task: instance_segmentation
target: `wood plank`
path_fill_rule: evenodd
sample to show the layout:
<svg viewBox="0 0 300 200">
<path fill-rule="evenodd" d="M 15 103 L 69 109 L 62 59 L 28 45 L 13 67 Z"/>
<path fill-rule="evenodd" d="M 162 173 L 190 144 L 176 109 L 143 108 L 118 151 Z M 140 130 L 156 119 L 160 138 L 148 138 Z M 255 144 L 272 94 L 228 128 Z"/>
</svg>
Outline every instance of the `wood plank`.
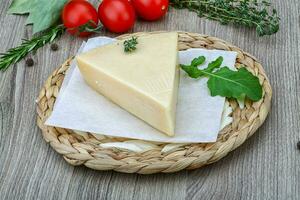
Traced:
<svg viewBox="0 0 300 200">
<path fill-rule="evenodd" d="M 114 185 L 111 185 L 112 175 L 113 177 L 112 172 L 105 172 L 90 170 L 86 170 L 86 168 L 84 167 L 76 167 L 71 178 L 70 185 L 65 185 L 68 189 L 67 195 L 67 199 L 73 200 L 78 199 L 78 200 L 83 199 L 107 199 L 108 193 L 108 189 L 109 191 L 110 187 L 114 187 Z"/>
<path fill-rule="evenodd" d="M 139 175 L 137 180 L 136 183 L 136 187 L 133 200 L 134 199 L 138 200 L 141 199 L 149 199 L 158 200 L 162 199 L 171 200 L 176 200 L 185 199 L 186 195 L 186 191 L 187 173 L 186 171 L 182 171 L 172 174 L 155 174 L 147 176 L 143 175 Z"/>
<path fill-rule="evenodd" d="M 4 185 L 4 181 L 5 173 L 9 170 L 9 166 L 11 161 L 9 155 L 10 148 L 12 148 L 12 146 L 10 142 L 11 140 L 11 136 L 9 131 L 12 127 L 12 125 L 10 122 L 13 118 L 14 113 L 13 109 L 9 103 L 0 103 L 0 162 L 0 192 Z"/>
<path fill-rule="evenodd" d="M 300 3 L 296 0 L 287 1 L 273 0 L 274 4 L 281 16 L 281 31 L 274 36 L 259 38 L 254 31 L 246 28 L 230 26 L 223 26 L 216 22 L 198 18 L 196 14 L 172 9 L 165 19 L 153 23 L 140 21 L 136 25 L 132 31 L 180 30 L 207 34 L 222 38 L 238 46 L 254 55 L 261 61 L 272 83 L 274 94 L 272 105 L 272 110 L 265 124 L 246 143 L 223 159 L 216 163 L 197 170 L 180 172 L 173 174 L 163 174 L 147 175 L 125 174 L 114 172 L 101 172 L 87 169 L 83 167 L 73 167 L 67 164 L 50 146 L 46 144 L 35 122 L 35 99 L 44 82 L 51 72 L 67 58 L 75 54 L 83 39 L 75 38 L 65 34 L 61 39 L 56 41 L 59 46 L 59 50 L 55 52 L 51 51 L 49 45 L 38 51 L 36 55 L 28 55 L 36 61 L 34 67 L 26 68 L 24 60 L 4 73 L 0 73 L 0 194 L 3 199 L 173 199 L 300 199 L 300 165 L 299 152 L 296 148 L 296 143 L 300 138 L 300 89 L 299 56 L 300 36 L 299 17 Z M 0 29 L 0 52 L 20 43 L 22 37 L 28 38 L 31 34 L 30 28 L 24 28 L 25 18 L 5 14 L 10 1 L 3 1 L 0 8 L 0 25 L 5 28 Z M 116 36 L 104 30 L 98 35 Z"/>
<path fill-rule="evenodd" d="M 24 27 L 25 19 L 21 17 L 6 14 L 6 10 L 7 10 L 9 5 L 8 2 L 1 2 L 0 13 L 0 25 L 1 23 L 2 27 L 0 30 L 0 34 L 1 38 L 0 43 L 0 52 L 5 52 L 5 51 L 13 46 L 16 46 L 20 41 L 24 34 Z M 16 69 L 12 68 L 10 68 L 4 73 L 0 73 L 0 102 L 11 102 L 11 99 L 14 91 L 13 91 L 15 86 L 14 84 L 14 80 L 16 72 Z M 14 31 L 17 30 L 19 31 Z"/>
</svg>

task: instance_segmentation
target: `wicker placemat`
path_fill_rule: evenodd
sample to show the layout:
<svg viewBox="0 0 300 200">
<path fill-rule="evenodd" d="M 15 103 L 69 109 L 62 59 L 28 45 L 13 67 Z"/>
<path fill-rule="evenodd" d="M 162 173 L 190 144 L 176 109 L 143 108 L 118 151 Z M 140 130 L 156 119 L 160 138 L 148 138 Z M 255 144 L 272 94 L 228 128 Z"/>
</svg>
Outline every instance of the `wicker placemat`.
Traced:
<svg viewBox="0 0 300 200">
<path fill-rule="evenodd" d="M 235 100 L 227 100 L 234 111 L 232 112 L 233 122 L 221 130 L 216 143 L 185 144 L 173 145 L 161 143 L 154 143 L 155 148 L 149 150 L 144 152 L 137 152 L 116 148 L 103 148 L 102 144 L 114 142 L 121 142 L 129 140 L 125 138 L 116 138 L 89 133 L 76 132 L 72 130 L 46 126 L 45 127 L 44 122 L 51 113 L 66 71 L 69 67 L 71 59 L 68 60 L 54 72 L 47 80 L 39 95 L 37 102 L 37 124 L 41 128 L 44 139 L 59 153 L 63 156 L 66 161 L 72 165 L 83 165 L 98 170 L 113 170 L 121 172 L 148 174 L 162 172 L 166 173 L 175 172 L 184 169 L 194 169 L 217 161 L 242 144 L 248 138 L 253 134 L 264 121 L 268 113 L 270 106 L 272 92 L 270 84 L 261 65 L 256 58 L 229 43 L 215 37 L 193 33 L 179 32 L 179 49 L 183 50 L 191 48 L 198 48 L 217 49 L 235 51 L 239 53 L 235 65 L 238 69 L 241 65 L 245 65 L 247 69 L 258 77 L 263 87 L 264 94 L 262 100 L 254 103 L 247 100 L 245 102 L 245 107 L 241 110 Z M 123 35 L 117 38 L 123 38 L 131 35 Z M 138 34 L 156 34 L 155 33 L 135 33 Z"/>
</svg>

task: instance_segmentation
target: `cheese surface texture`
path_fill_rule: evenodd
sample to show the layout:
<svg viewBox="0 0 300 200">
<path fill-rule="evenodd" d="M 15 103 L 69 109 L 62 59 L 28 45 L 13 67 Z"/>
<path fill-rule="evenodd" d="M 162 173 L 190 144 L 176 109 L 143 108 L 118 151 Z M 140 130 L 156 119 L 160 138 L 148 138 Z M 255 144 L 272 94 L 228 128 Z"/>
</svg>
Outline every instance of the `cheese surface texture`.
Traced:
<svg viewBox="0 0 300 200">
<path fill-rule="evenodd" d="M 178 54 L 177 45 L 178 35 L 174 32 L 168 33 L 161 33 L 141 35 L 137 38 L 138 43 L 136 46 L 137 49 L 132 52 L 124 52 L 123 40 L 119 40 L 113 43 L 92 50 L 77 56 L 76 59 L 81 73 L 89 86 L 135 116 L 143 120 L 155 128 L 170 136 L 174 135 L 177 95 L 179 80 Z"/>
</svg>

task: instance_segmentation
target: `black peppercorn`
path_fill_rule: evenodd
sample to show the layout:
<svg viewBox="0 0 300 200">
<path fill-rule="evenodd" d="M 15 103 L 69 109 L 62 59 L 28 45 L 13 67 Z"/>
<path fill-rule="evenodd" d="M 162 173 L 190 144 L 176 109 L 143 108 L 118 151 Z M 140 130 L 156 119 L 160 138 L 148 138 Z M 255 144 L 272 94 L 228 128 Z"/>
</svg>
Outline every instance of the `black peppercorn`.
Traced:
<svg viewBox="0 0 300 200">
<path fill-rule="evenodd" d="M 28 58 L 26 61 L 26 65 L 29 67 L 33 66 L 34 64 L 34 60 L 32 58 Z"/>
<path fill-rule="evenodd" d="M 52 51 L 57 51 L 59 47 L 58 46 L 56 43 L 53 43 L 53 45 L 52 43 L 50 47 Z"/>
<path fill-rule="evenodd" d="M 300 141 L 298 141 L 297 143 L 297 147 L 300 151 Z"/>
</svg>

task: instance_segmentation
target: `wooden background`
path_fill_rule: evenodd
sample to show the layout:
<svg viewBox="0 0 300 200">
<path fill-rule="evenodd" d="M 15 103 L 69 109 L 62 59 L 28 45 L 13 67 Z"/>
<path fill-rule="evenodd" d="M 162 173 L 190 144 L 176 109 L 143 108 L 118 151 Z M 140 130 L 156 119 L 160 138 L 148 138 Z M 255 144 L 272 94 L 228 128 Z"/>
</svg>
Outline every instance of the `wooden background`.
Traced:
<svg viewBox="0 0 300 200">
<path fill-rule="evenodd" d="M 52 52 L 49 45 L 38 51 L 36 55 L 29 55 L 35 60 L 35 66 L 28 68 L 23 60 L 0 75 L 0 199 L 134 199 L 138 200 L 147 199 L 168 199 L 172 200 L 183 199 L 271 199 L 300 199 L 300 151 L 295 147 L 300 138 L 300 61 L 299 55 L 300 37 L 299 19 L 300 5 L 299 0 L 273 0 L 273 4 L 277 9 L 281 17 L 281 25 L 280 30 L 275 36 L 258 38 L 254 30 L 229 26 L 223 26 L 218 23 L 198 18 L 195 14 L 185 11 L 171 10 L 163 20 L 153 23 L 141 22 L 137 23 L 133 31 L 180 30 L 207 34 L 219 37 L 236 45 L 256 56 L 262 63 L 270 79 L 274 92 L 271 112 L 265 123 L 254 136 L 249 139 L 239 148 L 220 161 L 216 163 L 194 171 L 183 171 L 173 174 L 142 175 L 117 173 L 110 171 L 105 172 L 95 171 L 82 167 L 73 167 L 67 164 L 43 139 L 40 131 L 36 125 L 35 100 L 42 85 L 51 72 L 66 59 L 75 54 L 83 39 L 74 38 L 66 34 L 57 42 L 60 51 Z M 10 1 L 2 0 L 0 7 L 0 53 L 19 44 L 22 38 L 31 38 L 31 29 L 24 27 L 26 17 L 6 15 Z M 104 31 L 100 35 L 114 36 Z"/>
</svg>

